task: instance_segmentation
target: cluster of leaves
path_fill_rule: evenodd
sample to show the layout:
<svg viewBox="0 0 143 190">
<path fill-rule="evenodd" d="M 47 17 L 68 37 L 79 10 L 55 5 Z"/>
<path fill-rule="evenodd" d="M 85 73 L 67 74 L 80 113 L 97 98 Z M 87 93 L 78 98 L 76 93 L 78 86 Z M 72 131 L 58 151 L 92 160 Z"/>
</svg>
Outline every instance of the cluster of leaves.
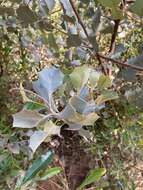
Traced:
<svg viewBox="0 0 143 190">
<path fill-rule="evenodd" d="M 114 99 L 118 98 L 117 93 L 107 88 L 111 87 L 112 83 L 110 78 L 86 66 L 80 66 L 82 67 L 75 68 L 72 73 L 68 77 L 67 75 L 64 83 L 64 75 L 59 69 L 54 67 L 46 68 L 39 73 L 39 79 L 32 84 L 35 90 L 45 102 L 45 105 L 38 105 L 31 101 L 27 98 L 26 102 L 26 106 L 23 110 L 18 113 L 14 114 L 13 119 L 14 117 L 13 127 L 26 128 L 32 128 L 36 127 L 37 130 L 31 135 L 30 140 L 30 148 L 35 152 L 39 145 L 45 140 L 47 141 L 47 137 L 54 135 L 60 135 L 60 130 L 62 125 L 67 124 L 68 126 L 68 130 L 81 130 L 83 132 L 83 126 L 93 125 L 94 123 L 99 117 L 97 113 L 105 107 L 105 102 Z M 53 100 L 53 93 L 56 93 L 57 88 L 60 88 L 59 97 L 55 95 L 55 97 Z M 55 117 L 56 122 L 62 121 L 60 126 L 55 125 L 52 121 Z M 47 114 L 45 115 L 41 114 L 43 107 L 45 109 L 47 105 Z M 58 107 L 63 108 L 59 113 Z M 31 103 L 34 105 L 31 108 Z M 25 91 L 22 88 L 21 91 Z M 26 94 L 24 98 L 26 100 Z M 29 110 L 32 108 L 33 111 Z"/>
</svg>

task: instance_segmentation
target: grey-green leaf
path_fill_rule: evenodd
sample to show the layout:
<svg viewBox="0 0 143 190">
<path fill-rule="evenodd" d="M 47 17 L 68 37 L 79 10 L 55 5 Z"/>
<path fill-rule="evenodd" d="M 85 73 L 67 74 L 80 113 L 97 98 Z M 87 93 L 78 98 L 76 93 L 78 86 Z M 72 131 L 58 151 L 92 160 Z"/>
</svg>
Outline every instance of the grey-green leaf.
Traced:
<svg viewBox="0 0 143 190">
<path fill-rule="evenodd" d="M 48 7 L 49 11 L 52 11 L 54 9 L 56 2 L 55 0 L 45 0 L 45 2 Z"/>
<path fill-rule="evenodd" d="M 44 140 L 48 137 L 48 133 L 40 130 L 39 131 L 35 131 L 30 138 L 29 146 L 32 150 L 34 153 L 38 147 L 39 147 L 42 142 L 44 142 Z"/>
<path fill-rule="evenodd" d="M 24 128 L 33 128 L 37 126 L 40 121 L 44 118 L 44 115 L 40 114 L 36 111 L 23 110 L 13 115 L 13 127 Z"/>
<path fill-rule="evenodd" d="M 37 81 L 33 82 L 33 87 L 36 92 L 41 96 L 47 100 L 50 101 L 51 96 L 53 92 L 54 92 L 63 84 L 64 76 L 62 72 L 61 72 L 59 68 L 53 67 L 48 67 L 50 68 L 46 68 L 42 70 L 39 74 L 39 79 Z"/>
</svg>

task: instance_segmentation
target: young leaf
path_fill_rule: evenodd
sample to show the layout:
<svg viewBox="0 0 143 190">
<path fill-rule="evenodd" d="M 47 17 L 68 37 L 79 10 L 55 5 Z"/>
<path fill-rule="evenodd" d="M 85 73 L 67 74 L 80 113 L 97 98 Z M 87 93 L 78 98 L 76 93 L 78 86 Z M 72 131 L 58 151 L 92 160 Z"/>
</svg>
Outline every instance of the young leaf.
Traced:
<svg viewBox="0 0 143 190">
<path fill-rule="evenodd" d="M 77 126 L 77 130 L 78 130 L 82 127 L 80 126 L 87 125 L 93 125 L 94 123 L 99 117 L 96 113 L 90 113 L 87 115 L 81 114 L 77 112 L 76 111 L 73 106 L 72 107 L 69 103 L 60 115 L 62 119 L 63 118 L 71 127 L 69 128 L 73 128 L 74 125 Z M 74 129 L 75 130 L 76 130 L 75 126 Z"/>
<path fill-rule="evenodd" d="M 49 135 L 47 136 L 56 135 L 60 136 L 60 134 L 61 126 L 58 126 L 56 125 L 51 121 L 46 118 L 39 123 L 39 127 L 45 131 L 43 132 L 45 132 Z"/>
<path fill-rule="evenodd" d="M 22 184 L 24 184 L 30 180 L 41 170 L 47 167 L 48 164 L 50 164 L 53 158 L 53 151 L 51 150 L 49 150 L 46 154 L 41 156 L 41 157 L 34 161 L 32 165 L 28 170 L 25 175 L 23 179 Z"/>
<path fill-rule="evenodd" d="M 97 70 L 91 70 L 89 78 L 89 81 L 92 88 L 95 88 L 97 85 L 97 83 L 101 75 L 101 73 L 96 71 Z"/>
<path fill-rule="evenodd" d="M 44 172 L 45 173 L 41 176 L 40 180 L 43 180 L 41 181 L 46 180 L 50 178 L 51 178 L 61 172 L 63 170 L 59 167 L 53 167 L 55 168 L 51 168 Z"/>
<path fill-rule="evenodd" d="M 75 89 L 80 90 L 87 82 L 89 78 L 90 71 L 89 66 L 88 68 L 85 64 L 84 66 L 81 66 L 74 69 L 74 70 L 70 75 L 71 81 Z"/>
<path fill-rule="evenodd" d="M 101 90 L 105 89 L 111 86 L 112 84 L 111 80 L 108 76 L 102 75 L 99 77 L 99 79 L 97 83 L 97 87 Z"/>
<path fill-rule="evenodd" d="M 36 111 L 23 110 L 13 115 L 13 127 L 24 128 L 32 128 L 36 127 L 41 120 L 46 116 L 41 114 L 40 114 Z"/>
<path fill-rule="evenodd" d="M 106 173 L 106 169 L 102 168 L 97 168 L 99 169 L 92 170 L 90 173 L 82 183 L 78 189 L 79 190 L 83 189 L 85 186 L 91 184 L 91 183 L 99 181 L 102 176 Z"/>
<path fill-rule="evenodd" d="M 98 105 L 102 104 L 107 101 L 117 99 L 118 97 L 118 96 L 117 92 L 111 91 L 107 91 L 103 92 L 100 96 L 97 97 L 96 102 Z"/>
</svg>

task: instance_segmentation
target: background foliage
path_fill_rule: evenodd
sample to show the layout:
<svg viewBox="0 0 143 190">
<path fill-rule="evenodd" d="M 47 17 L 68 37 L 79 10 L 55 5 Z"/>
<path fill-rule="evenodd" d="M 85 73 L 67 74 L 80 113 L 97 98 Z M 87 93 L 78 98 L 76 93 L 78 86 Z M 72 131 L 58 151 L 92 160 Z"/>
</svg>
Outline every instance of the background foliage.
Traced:
<svg viewBox="0 0 143 190">
<path fill-rule="evenodd" d="M 42 0 L 38 1 L 24 0 L 1 0 L 0 5 L 0 177 L 0 189 L 18 189 L 21 184 L 23 189 L 36 189 L 40 188 L 55 189 L 85 189 L 91 187 L 95 189 L 135 189 L 142 188 L 142 138 L 143 104 L 142 77 L 143 65 L 142 42 L 143 32 L 142 28 L 143 4 L 141 0 L 130 1 L 126 0 L 59 0 Z M 34 117 L 34 126 L 29 124 L 30 120 L 28 116 Z M 48 179 L 46 187 L 42 187 Z M 54 181 L 55 186 L 50 184 Z"/>
</svg>

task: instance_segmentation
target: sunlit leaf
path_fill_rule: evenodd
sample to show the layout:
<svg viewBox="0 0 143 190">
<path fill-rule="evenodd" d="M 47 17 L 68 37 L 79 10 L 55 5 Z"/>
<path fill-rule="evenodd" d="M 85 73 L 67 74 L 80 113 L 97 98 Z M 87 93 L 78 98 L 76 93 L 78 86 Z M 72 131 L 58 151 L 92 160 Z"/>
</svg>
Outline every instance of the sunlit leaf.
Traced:
<svg viewBox="0 0 143 190">
<path fill-rule="evenodd" d="M 85 66 L 81 66 L 74 69 L 74 70 L 70 75 L 71 81 L 75 89 L 80 90 L 87 82 L 89 78 L 90 71 L 89 67 L 88 67 L 84 65 Z"/>
<path fill-rule="evenodd" d="M 40 180 L 46 180 L 53 177 L 61 172 L 63 170 L 59 167 L 53 167 L 55 168 L 51 168 L 45 171 L 43 175 L 42 173 L 42 177 L 41 175 Z"/>
<path fill-rule="evenodd" d="M 99 116 L 95 113 L 89 113 L 88 115 L 84 115 L 83 117 L 83 121 L 82 119 L 79 123 L 83 125 L 94 125 L 95 121 L 99 119 Z"/>
<path fill-rule="evenodd" d="M 38 126 L 40 128 L 45 132 L 49 135 L 47 136 L 56 135 L 60 136 L 60 132 L 61 128 L 60 126 L 56 125 L 50 120 L 47 118 L 46 118 L 42 120 L 41 121 Z"/>
<path fill-rule="evenodd" d="M 68 122 L 70 123 L 68 124 L 72 124 L 71 127 L 72 125 L 71 129 L 72 128 L 74 127 L 75 129 L 74 125 L 78 126 L 77 127 L 77 130 L 82 127 L 79 126 L 88 125 L 93 125 L 94 123 L 99 117 L 96 113 L 90 113 L 86 115 L 78 113 L 74 108 L 74 107 L 69 104 L 68 104 L 61 114 L 60 113 L 61 118 L 62 118 Z"/>
<path fill-rule="evenodd" d="M 95 182 L 98 182 L 103 175 L 105 175 L 106 171 L 106 169 L 102 168 L 97 168 L 99 169 L 92 170 L 90 173 L 82 183 L 78 189 L 79 190 L 83 189 L 85 186 Z"/>
<path fill-rule="evenodd" d="M 111 79 L 108 77 L 110 76 L 102 75 L 99 77 L 99 79 L 97 83 L 97 87 L 101 90 L 105 89 L 111 86 L 112 84 Z"/>
<path fill-rule="evenodd" d="M 95 88 L 97 85 L 97 83 L 101 75 L 101 73 L 96 71 L 97 70 L 91 70 L 89 78 L 89 81 L 92 88 Z M 102 77 L 103 77 L 103 76 L 102 75 Z M 100 81 L 99 80 L 99 82 L 100 82 Z"/>
</svg>

